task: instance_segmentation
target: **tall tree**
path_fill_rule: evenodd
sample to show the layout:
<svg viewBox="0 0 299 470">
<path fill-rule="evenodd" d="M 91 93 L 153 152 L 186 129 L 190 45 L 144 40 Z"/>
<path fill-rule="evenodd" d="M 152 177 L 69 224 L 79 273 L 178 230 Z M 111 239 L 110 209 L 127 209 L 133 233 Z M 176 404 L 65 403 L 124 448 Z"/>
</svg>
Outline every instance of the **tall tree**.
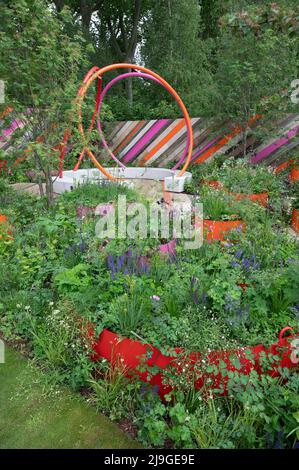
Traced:
<svg viewBox="0 0 299 470">
<path fill-rule="evenodd" d="M 141 50 L 144 59 L 148 66 L 159 71 L 181 95 L 186 103 L 191 114 L 196 115 L 203 115 L 208 110 L 209 93 L 212 83 L 207 56 L 206 43 L 199 38 L 200 18 L 200 8 L 198 0 L 163 0 L 152 3 L 152 9 L 144 27 L 143 46 Z"/>
<path fill-rule="evenodd" d="M 27 160 L 32 162 L 32 167 L 38 172 L 38 181 L 42 196 L 44 192 L 42 183 L 45 182 L 47 199 L 49 206 L 53 200 L 53 191 L 52 172 L 58 169 L 59 162 L 58 157 L 59 151 L 54 148 L 61 142 L 65 129 L 71 125 L 73 112 L 73 100 L 76 94 L 80 81 L 81 69 L 85 70 L 88 66 L 85 55 L 86 41 L 77 31 L 72 39 L 66 32 L 73 27 L 73 17 L 67 9 L 63 9 L 59 17 L 48 8 L 44 0 L 23 0 L 10 2 L 9 6 L 5 6 L 1 10 L 3 21 L 0 26 L 0 74 L 6 85 L 6 106 L 11 105 L 20 116 L 24 116 L 24 126 L 21 134 L 16 132 L 15 158 L 25 155 L 20 149 L 24 136 L 29 139 L 27 156 Z"/>
<path fill-rule="evenodd" d="M 96 9 L 96 0 L 54 0 L 53 4 L 54 3 L 56 7 L 57 12 L 60 13 L 66 5 L 68 7 L 75 13 L 76 16 L 80 17 L 82 28 L 85 33 L 89 32 L 91 23 L 91 18 L 93 13 Z"/>
<path fill-rule="evenodd" d="M 289 89 L 292 81 L 296 77 L 298 69 L 298 37 L 293 34 L 295 25 L 291 13 L 287 15 L 276 3 L 261 7 L 251 7 L 245 10 L 235 12 L 224 17 L 221 22 L 222 26 L 222 34 L 219 41 L 218 58 L 218 67 L 215 79 L 218 90 L 214 104 L 216 113 L 224 118 L 230 119 L 241 127 L 243 139 L 243 154 L 246 155 L 247 139 L 249 128 L 249 120 L 257 113 L 263 113 L 265 124 L 281 116 L 284 112 L 291 111 L 293 106 L 289 96 L 284 91 Z M 258 129 L 264 129 L 260 125 Z"/>
<path fill-rule="evenodd" d="M 201 0 L 199 1 L 201 8 L 201 15 L 202 29 L 201 34 L 204 39 L 217 37 L 219 33 L 219 21 L 220 17 L 224 14 L 225 10 L 224 2 L 221 0 Z"/>
<path fill-rule="evenodd" d="M 99 22 L 99 28 L 106 28 L 107 32 L 107 39 L 117 60 L 124 63 L 134 63 L 136 59 L 136 51 L 137 45 L 141 38 L 141 24 L 147 10 L 147 0 L 114 0 L 108 3 L 104 0 L 97 0 L 97 10 Z M 133 101 L 132 78 L 127 79 L 127 96 L 129 104 L 132 105 Z"/>
</svg>

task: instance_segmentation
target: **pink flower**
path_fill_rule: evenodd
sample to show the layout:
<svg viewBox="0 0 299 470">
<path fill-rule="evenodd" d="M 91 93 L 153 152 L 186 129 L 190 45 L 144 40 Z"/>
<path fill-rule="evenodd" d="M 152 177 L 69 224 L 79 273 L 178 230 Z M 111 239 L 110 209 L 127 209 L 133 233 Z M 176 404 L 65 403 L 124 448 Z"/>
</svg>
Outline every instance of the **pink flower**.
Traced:
<svg viewBox="0 0 299 470">
<path fill-rule="evenodd" d="M 93 209 L 89 207 L 85 206 L 80 206 L 76 208 L 76 213 L 77 217 L 82 219 L 89 215 L 93 213 Z"/>
<path fill-rule="evenodd" d="M 160 301 L 160 297 L 156 295 L 152 295 L 154 296 L 151 296 L 151 300 L 158 301 Z"/>
<path fill-rule="evenodd" d="M 99 204 L 95 209 L 95 215 L 105 216 L 113 210 L 114 210 L 114 205 L 109 203 L 110 204 Z"/>
</svg>

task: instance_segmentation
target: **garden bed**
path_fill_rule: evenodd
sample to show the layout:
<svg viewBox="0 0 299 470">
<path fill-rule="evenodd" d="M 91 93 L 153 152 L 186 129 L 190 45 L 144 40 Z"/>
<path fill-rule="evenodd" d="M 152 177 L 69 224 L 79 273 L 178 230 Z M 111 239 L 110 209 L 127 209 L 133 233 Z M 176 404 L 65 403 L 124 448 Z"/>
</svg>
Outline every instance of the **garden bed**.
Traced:
<svg viewBox="0 0 299 470">
<path fill-rule="evenodd" d="M 298 299 L 298 247 L 287 233 L 289 217 L 280 198 L 283 191 L 272 192 L 276 183 L 269 181 L 271 211 L 245 200 L 236 201 L 227 192 L 199 185 L 194 192 L 204 203 L 204 229 L 216 229 L 205 237 L 201 248 L 186 250 L 179 239 L 134 240 L 120 239 L 100 240 L 95 237 L 95 225 L 100 218 L 114 208 L 119 194 L 125 194 L 129 204 L 140 200 L 140 196 L 128 188 L 115 184 L 81 186 L 58 197 L 51 208 L 47 208 L 34 197 L 19 195 L 4 187 L 0 193 L 2 212 L 10 214 L 9 219 L 14 228 L 14 239 L 9 243 L 0 240 L 1 275 L 1 330 L 6 340 L 22 341 L 28 352 L 47 372 L 48 377 L 80 392 L 99 410 L 118 422 L 134 423 L 138 438 L 145 445 L 163 445 L 166 441 L 173 447 L 197 446 L 196 436 L 206 416 L 213 420 L 212 406 L 216 408 L 217 419 L 225 419 L 235 426 L 237 413 L 246 421 L 249 412 L 246 404 L 250 401 L 250 436 L 236 423 L 245 447 L 267 446 L 265 436 L 269 428 L 275 437 L 277 423 L 286 430 L 284 445 L 291 448 L 296 442 L 295 435 L 287 436 L 296 426 L 295 418 L 298 377 L 292 369 L 282 368 L 282 381 L 274 374 L 266 373 L 277 356 L 287 359 L 288 345 L 277 340 L 278 331 L 288 325 L 297 333 Z M 96 344 L 92 345 L 86 332 L 90 324 L 94 325 Z M 213 166 L 205 179 L 216 180 L 216 171 Z M 254 367 L 246 362 L 249 353 L 253 353 Z M 262 363 L 262 370 L 255 368 L 259 357 Z M 261 405 L 269 421 L 261 418 Z M 241 355 L 232 358 L 232 351 L 240 351 Z M 201 388 L 203 371 L 207 383 Z M 222 243 L 208 243 L 217 237 Z M 233 445 L 241 446 L 236 436 Z M 267 172 L 267 178 L 279 178 Z M 220 374 L 223 380 L 212 380 Z M 280 401 L 287 393 L 288 401 Z M 158 437 L 154 430 L 159 425 Z M 225 179 L 223 168 L 220 176 Z"/>
</svg>

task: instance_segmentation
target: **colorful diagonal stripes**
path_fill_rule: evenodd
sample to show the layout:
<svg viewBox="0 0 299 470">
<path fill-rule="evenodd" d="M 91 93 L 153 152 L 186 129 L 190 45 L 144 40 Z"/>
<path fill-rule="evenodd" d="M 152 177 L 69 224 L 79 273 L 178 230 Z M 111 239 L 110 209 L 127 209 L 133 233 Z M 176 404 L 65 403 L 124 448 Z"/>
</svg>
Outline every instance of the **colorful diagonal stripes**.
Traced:
<svg viewBox="0 0 299 470">
<path fill-rule="evenodd" d="M 143 120 L 137 121 L 127 121 L 107 124 L 106 137 L 111 149 L 123 163 L 140 166 L 158 166 L 175 165 L 183 155 L 186 145 L 187 133 L 184 119 L 160 119 L 147 121 Z M 242 154 L 242 129 L 237 125 L 228 132 L 224 130 L 230 126 L 221 126 L 215 127 L 208 125 L 199 118 L 193 118 L 192 123 L 195 143 L 191 162 L 198 164 L 204 163 L 211 158 L 223 154 L 236 156 Z M 247 145 L 251 152 L 251 163 L 256 164 L 261 162 L 277 167 L 290 158 L 287 152 L 299 146 L 299 115 L 294 114 L 286 117 L 277 124 L 277 134 L 283 137 L 268 141 L 257 147 L 254 135 L 250 134 L 248 138 Z M 18 127 L 25 125 L 24 119 L 20 119 L 9 109 L 0 116 L 0 149 L 7 151 L 11 144 L 10 138 Z M 258 125 L 261 115 L 255 115 L 248 123 L 250 128 Z M 5 127 L 3 118 L 10 113 L 12 117 L 10 125 Z M 24 148 L 26 148 L 26 141 L 23 149 L 20 147 L 20 161 L 24 159 Z"/>
</svg>

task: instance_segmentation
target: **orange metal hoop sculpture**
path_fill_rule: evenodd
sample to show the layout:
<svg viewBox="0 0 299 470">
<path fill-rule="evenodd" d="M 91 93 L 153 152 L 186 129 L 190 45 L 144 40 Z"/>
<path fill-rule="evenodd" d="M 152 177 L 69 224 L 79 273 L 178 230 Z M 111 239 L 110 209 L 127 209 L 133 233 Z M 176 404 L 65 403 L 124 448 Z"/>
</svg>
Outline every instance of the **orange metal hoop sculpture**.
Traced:
<svg viewBox="0 0 299 470">
<path fill-rule="evenodd" d="M 164 79 L 154 72 L 142 66 L 125 63 L 121 63 L 117 64 L 112 64 L 101 69 L 98 69 L 94 67 L 90 70 L 85 78 L 83 85 L 79 89 L 77 97 L 78 101 L 78 129 L 83 141 L 84 145 L 83 151 L 85 151 L 98 169 L 110 180 L 116 180 L 119 178 L 116 178 L 106 171 L 98 161 L 86 142 L 86 137 L 82 122 L 82 106 L 85 95 L 93 81 L 97 79 L 101 79 L 105 73 L 119 68 L 132 69 L 138 70 L 146 73 L 156 78 L 174 97 L 183 113 L 186 123 L 190 138 L 188 151 L 184 165 L 178 174 L 178 177 L 182 176 L 188 168 L 191 159 L 193 148 L 193 131 L 190 117 L 184 104 L 179 96 L 176 92 Z M 93 128 L 94 119 L 92 119 L 92 126 Z"/>
</svg>

